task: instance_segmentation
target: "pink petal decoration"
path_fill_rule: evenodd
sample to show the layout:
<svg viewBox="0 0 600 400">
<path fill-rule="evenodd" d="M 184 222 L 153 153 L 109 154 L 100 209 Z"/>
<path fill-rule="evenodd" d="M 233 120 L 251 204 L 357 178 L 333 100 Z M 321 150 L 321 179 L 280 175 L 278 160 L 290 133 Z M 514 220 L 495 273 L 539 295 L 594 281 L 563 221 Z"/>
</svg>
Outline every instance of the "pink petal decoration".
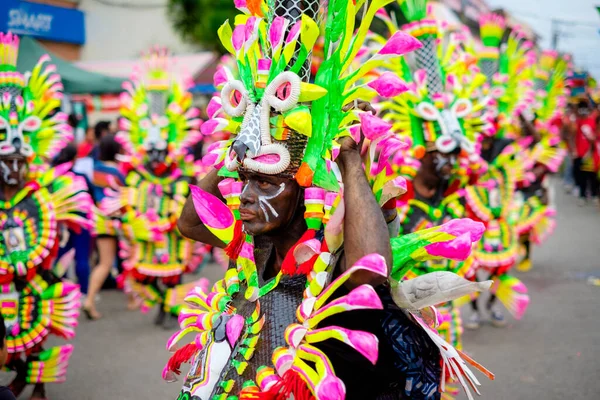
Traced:
<svg viewBox="0 0 600 400">
<path fill-rule="evenodd" d="M 206 121 L 200 128 L 203 135 L 211 135 L 216 132 L 220 131 L 229 125 L 227 120 L 222 118 L 214 118 Z"/>
<path fill-rule="evenodd" d="M 341 380 L 333 375 L 328 374 L 320 381 L 315 389 L 316 393 L 316 397 L 320 400 L 337 400 L 344 399 L 346 390 L 344 385 Z"/>
<path fill-rule="evenodd" d="M 246 22 L 245 27 L 245 40 L 247 41 L 252 38 L 257 20 L 257 17 L 253 16 L 250 16 Z"/>
<path fill-rule="evenodd" d="M 399 95 L 404 92 L 408 91 L 408 86 L 395 74 L 391 72 L 385 72 L 375 80 L 369 83 L 368 86 L 376 91 L 380 96 L 387 97 L 394 97 Z"/>
<path fill-rule="evenodd" d="M 234 6 L 241 11 L 246 12 L 248 11 L 247 4 L 246 0 L 234 0 Z"/>
<path fill-rule="evenodd" d="M 426 84 L 427 77 L 427 73 L 425 69 L 418 69 L 414 74 L 415 84 L 416 82 L 417 87 L 420 87 Z"/>
<path fill-rule="evenodd" d="M 317 239 L 312 239 L 298 245 L 294 250 L 294 258 L 297 264 L 302 264 L 310 260 L 312 257 L 321 253 L 321 242 Z"/>
<path fill-rule="evenodd" d="M 230 80 L 230 75 L 225 67 L 219 66 L 217 70 L 213 76 L 213 83 L 215 87 L 219 87 L 221 86 Z"/>
<path fill-rule="evenodd" d="M 360 125 L 353 125 L 348 128 L 348 130 L 351 135 L 351 136 L 356 143 L 360 143 L 361 137 L 361 132 Z"/>
<path fill-rule="evenodd" d="M 244 318 L 240 314 L 236 314 L 227 322 L 226 327 L 226 332 L 227 338 L 232 348 L 236 343 L 241 333 L 244 328 L 245 322 Z"/>
<path fill-rule="evenodd" d="M 367 270 L 371 272 L 376 273 L 383 276 L 387 276 L 388 271 L 384 257 L 377 253 L 374 253 L 364 256 L 354 263 L 353 268 Z"/>
<path fill-rule="evenodd" d="M 232 188 L 232 183 L 235 181 L 231 178 L 227 178 L 218 183 L 218 188 L 221 194 L 224 198 L 231 194 Z"/>
<path fill-rule="evenodd" d="M 407 181 L 404 177 L 400 176 L 398 176 L 392 181 L 394 185 L 402 191 L 402 193 L 406 193 L 407 189 Z"/>
<path fill-rule="evenodd" d="M 206 111 L 209 118 L 214 118 L 222 109 L 222 105 L 220 96 L 213 96 L 207 106 Z"/>
<path fill-rule="evenodd" d="M 479 240 L 485 231 L 485 227 L 483 223 L 474 221 L 468 218 L 463 218 L 459 219 L 454 219 L 440 226 L 439 229 L 441 232 L 445 232 L 455 236 L 460 236 L 466 233 L 469 233 L 472 242 L 475 242 Z"/>
<path fill-rule="evenodd" d="M 382 120 L 382 119 L 375 116 L 368 112 L 359 113 L 359 117 L 361 121 L 361 129 L 366 138 L 373 140 L 388 132 L 392 128 L 392 124 Z"/>
<path fill-rule="evenodd" d="M 445 242 L 440 242 L 429 244 L 423 248 L 431 255 L 458 260 L 464 260 L 471 254 L 472 244 L 469 233 L 466 233 L 452 240 Z"/>
<path fill-rule="evenodd" d="M 300 33 L 301 25 L 301 21 L 297 21 L 291 28 L 288 34 L 286 39 L 286 43 L 289 43 L 297 39 Z"/>
<path fill-rule="evenodd" d="M 394 55 L 399 56 L 413 51 L 423 46 L 418 40 L 409 34 L 402 31 L 397 31 L 379 51 L 378 54 L 383 55 Z"/>
<path fill-rule="evenodd" d="M 284 17 L 278 16 L 273 19 L 273 20 L 270 26 L 269 31 L 269 41 L 273 49 L 275 49 L 283 43 L 284 35 L 288 22 Z"/>
<path fill-rule="evenodd" d="M 371 285 L 363 285 L 354 289 L 347 295 L 341 297 L 330 302 L 313 314 L 312 318 L 331 309 L 337 310 L 339 305 L 341 310 L 347 310 L 345 311 L 364 309 L 382 309 L 382 304 L 379 297 Z"/>
<path fill-rule="evenodd" d="M 199 187 L 194 185 L 190 185 L 190 189 L 194 206 L 199 218 L 207 227 L 217 229 L 226 229 L 232 226 L 235 222 L 233 214 L 227 206 L 217 197 L 203 190 Z"/>
<path fill-rule="evenodd" d="M 245 41 L 245 35 L 246 29 L 245 25 L 239 25 L 234 28 L 232 35 L 232 44 L 236 52 L 240 50 L 243 46 Z"/>
</svg>

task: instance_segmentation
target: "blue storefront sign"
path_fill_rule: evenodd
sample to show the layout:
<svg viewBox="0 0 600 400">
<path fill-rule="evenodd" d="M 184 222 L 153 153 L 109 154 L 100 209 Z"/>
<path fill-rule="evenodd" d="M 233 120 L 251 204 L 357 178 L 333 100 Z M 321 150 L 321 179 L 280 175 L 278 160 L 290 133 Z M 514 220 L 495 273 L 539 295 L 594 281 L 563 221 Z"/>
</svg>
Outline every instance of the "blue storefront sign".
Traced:
<svg viewBox="0 0 600 400">
<path fill-rule="evenodd" d="M 21 35 L 26 35 L 47 40 L 79 44 L 85 44 L 84 14 L 79 10 L 34 3 L 18 0 L 0 0 L 0 31 L 5 32 L 9 31 Z"/>
</svg>

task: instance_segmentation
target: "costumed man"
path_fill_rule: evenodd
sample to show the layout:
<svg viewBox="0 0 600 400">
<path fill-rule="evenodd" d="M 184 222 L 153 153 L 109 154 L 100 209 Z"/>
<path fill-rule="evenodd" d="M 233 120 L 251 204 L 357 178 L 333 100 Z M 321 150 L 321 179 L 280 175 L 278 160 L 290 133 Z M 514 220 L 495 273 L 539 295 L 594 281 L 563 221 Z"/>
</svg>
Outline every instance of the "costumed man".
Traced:
<svg viewBox="0 0 600 400">
<path fill-rule="evenodd" d="M 83 179 L 68 172 L 70 166 L 63 164 L 51 170 L 47 164 L 73 137 L 65 114 L 59 111 L 62 94 L 62 84 L 54 66 L 47 64 L 49 57 L 44 55 L 30 73 L 23 75 L 16 70 L 19 41 L 16 35 L 0 33 L 0 226 L 2 233 L 0 237 L 0 291 L 1 310 L 7 330 L 6 343 L 9 356 L 6 366 L 17 373 L 9 387 L 17 397 L 29 383 L 35 385 L 31 398 L 37 400 L 46 399 L 44 383 L 61 382 L 66 379 L 67 364 L 74 347 L 68 344 L 44 349 L 43 345 L 50 333 L 71 340 L 75 334 L 81 296 L 78 285 L 58 278 L 52 271 L 60 240 L 59 233 L 61 224 L 68 224 L 73 229 L 89 227 L 89 218 L 80 217 L 76 212 L 89 213 L 92 204 Z"/>
<path fill-rule="evenodd" d="M 521 271 L 528 271 L 532 268 L 531 253 L 531 243 L 539 245 L 553 232 L 555 224 L 554 217 L 556 211 L 550 203 L 551 200 L 548 173 L 557 173 L 567 153 L 566 146 L 561 141 L 560 131 L 566 105 L 566 91 L 565 82 L 567 70 L 567 62 L 559 57 L 555 51 L 544 51 L 532 70 L 536 100 L 529 111 L 533 112 L 533 121 L 522 120 L 521 136 L 531 136 L 533 140 L 526 153 L 527 164 L 530 168 L 516 195 L 514 207 L 517 229 L 522 247 L 522 258 L 516 268 Z"/>
<path fill-rule="evenodd" d="M 518 184 L 525 181 L 528 168 L 525 150 L 533 140 L 531 136 L 520 138 L 520 133 L 530 124 L 526 111 L 530 110 L 535 99 L 530 73 L 533 60 L 530 53 L 531 43 L 527 42 L 518 31 L 512 31 L 506 44 L 501 45 L 504 34 L 505 19 L 493 13 L 481 17 L 480 25 L 483 47 L 479 54 L 479 63 L 481 70 L 488 78 L 488 93 L 494 101 L 488 106 L 495 111 L 495 128 L 485 134 L 481 143 L 481 157 L 485 164 L 477 179 L 477 183 L 466 188 L 465 193 L 467 216 L 484 223 L 487 229 L 474 251 L 477 268 L 481 268 L 488 272 L 494 281 L 492 295 L 486 303 L 486 309 L 494 326 L 501 327 L 506 325 L 506 319 L 502 311 L 494 306 L 498 298 L 516 319 L 520 319 L 525 313 L 529 301 L 526 286 L 507 272 L 516 264 L 519 248 L 517 222 L 514 218 L 514 201 Z M 465 323 L 465 327 L 476 330 L 480 325 L 481 316 L 476 298 L 472 303 L 473 313 Z"/>
<path fill-rule="evenodd" d="M 126 290 L 131 290 L 143 300 L 142 311 L 146 311 L 155 306 L 160 305 L 155 324 L 172 330 L 176 325 L 176 319 L 183 297 L 196 284 L 182 285 L 182 275 L 191 268 L 191 261 L 196 259 L 192 242 L 182 237 L 177 228 L 177 220 L 189 190 L 188 186 L 195 174 L 193 156 L 188 151 L 201 139 L 199 110 L 192 106 L 192 95 L 185 88 L 186 82 L 177 82 L 169 69 L 172 63 L 166 50 L 156 48 L 146 55 L 143 67 L 132 78 L 132 83 L 125 83 L 121 109 L 120 130 L 116 137 L 126 153 L 119 158 L 123 170 L 127 171 L 125 185 L 108 191 L 100 206 L 103 215 L 120 214 L 115 231 L 121 231 L 125 239 L 120 241 L 121 253 L 124 259 L 124 278 Z M 107 224 L 115 224 L 114 220 L 106 219 Z"/>
<path fill-rule="evenodd" d="M 445 377 L 441 371 L 452 371 L 476 386 L 476 381 L 459 354 L 428 325 L 436 316 L 431 306 L 485 286 L 466 281 L 450 273 L 439 273 L 404 282 L 400 281 L 413 264 L 434 257 L 465 258 L 482 233 L 482 226 L 469 220 L 457 220 L 443 226 L 391 240 L 381 206 L 402 192 L 402 181 L 389 176 L 389 159 L 402 145 L 390 131 L 391 125 L 371 114 L 365 102 L 357 107 L 359 97 L 386 91 L 394 82 L 382 76 L 366 86 L 355 83 L 388 59 L 398 57 L 420 46 L 419 41 L 399 31 L 359 68 L 350 68 L 361 49 L 375 14 L 387 1 L 370 3 L 332 0 L 324 11 L 319 3 L 284 2 L 236 4 L 243 12 L 233 29 L 227 22 L 218 31 L 224 47 L 236 57 L 239 80 L 224 67 L 215 75 L 221 109 L 213 109 L 205 126 L 232 131 L 233 137 L 208 153 L 216 167 L 191 192 L 178 223 L 183 235 L 225 249 L 232 262 L 224 277 L 207 293 L 198 288 L 189 295 L 179 317 L 182 329 L 174 334 L 166 346 L 174 353 L 162 374 L 165 379 L 174 380 L 184 362 L 192 363 L 179 399 L 330 399 L 439 398 Z M 320 36 L 326 57 L 309 84 L 309 55 Z M 362 146 L 370 176 L 378 176 L 377 188 L 370 186 L 363 168 Z M 314 19 L 324 17 L 323 35 Z M 356 28 L 356 15 L 364 16 Z M 185 342 L 188 333 L 196 335 Z"/>
<path fill-rule="evenodd" d="M 401 234 L 416 232 L 465 216 L 463 193 L 470 174 L 478 165 L 477 141 L 484 131 L 491 130 L 491 115 L 486 114 L 486 101 L 478 95 L 486 77 L 479 73 L 472 56 L 460 50 L 462 33 L 445 34 L 438 31 L 438 22 L 427 15 L 427 2 L 408 0 L 399 5 L 410 20 L 404 31 L 412 34 L 423 43 L 434 42 L 414 51 L 416 66 L 414 73 L 404 59 L 391 60 L 386 67 L 405 80 L 410 90 L 379 104 L 385 119 L 393 124 L 391 129 L 410 145 L 394 167 L 400 175 L 407 179 L 407 192 L 391 205 L 398 207 Z M 436 306 L 441 318 L 439 333 L 456 348 L 462 349 L 462 325 L 459 308 L 450 303 Z M 463 276 L 473 274 L 472 259 L 462 262 L 446 259 L 438 259 L 415 265 L 407 275 L 407 279 L 437 271 L 449 271 Z M 392 18 L 381 11 L 378 15 L 385 23 L 391 35 L 398 30 Z M 439 56 L 437 42 L 443 44 Z M 373 40 L 386 42 L 380 36 Z M 442 59 L 451 61 L 443 64 Z"/>
</svg>

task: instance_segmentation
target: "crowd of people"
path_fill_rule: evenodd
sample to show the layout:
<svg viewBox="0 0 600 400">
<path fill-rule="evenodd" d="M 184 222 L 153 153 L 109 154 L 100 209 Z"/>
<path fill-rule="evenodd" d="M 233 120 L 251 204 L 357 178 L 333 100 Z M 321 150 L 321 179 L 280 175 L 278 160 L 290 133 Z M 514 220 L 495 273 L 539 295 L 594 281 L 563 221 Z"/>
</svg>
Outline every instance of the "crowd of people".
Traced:
<svg viewBox="0 0 600 400">
<path fill-rule="evenodd" d="M 45 383 L 65 381 L 72 345 L 46 347 L 48 334 L 73 339 L 80 311 L 92 322 L 103 318 L 95 302 L 107 279 L 125 292 L 129 310 L 157 311 L 153 324 L 175 332 L 166 345 L 172 353 L 162 377 L 171 382 L 191 363 L 178 399 L 340 400 L 345 399 L 448 399 L 462 388 L 470 399 L 480 384 L 471 368 L 493 379 L 493 374 L 463 352 L 462 328 L 477 329 L 488 319 L 496 327 L 506 326 L 505 309 L 517 320 L 524 317 L 530 300 L 525 285 L 511 273 L 532 269 L 531 252 L 553 232 L 555 211 L 551 202 L 549 176 L 563 168 L 565 186 L 576 192 L 583 205 L 589 197 L 598 202 L 600 111 L 589 95 L 570 98 L 567 86 L 571 60 L 553 51 L 538 51 L 518 28 L 509 28 L 500 14 L 482 16 L 478 43 L 467 28 L 451 29 L 433 17 L 425 0 L 399 1 L 403 25 L 378 2 L 329 0 L 327 9 L 277 0 L 270 6 L 236 2 L 241 15 L 218 30 L 226 55 L 213 78 L 217 92 L 206 106 L 204 122 L 184 84 L 173 79 L 168 51 L 155 47 L 145 55 L 140 69 L 123 87 L 121 115 L 115 125 L 101 120 L 76 144 L 72 132 L 80 121 L 60 111 L 62 84 L 45 56 L 27 76 L 17 71 L 18 36 L 0 34 L 0 227 L 0 295 L 6 335 L 7 367 L 17 372 L 9 389 L 18 396 L 29 383 L 34 385 L 32 400 L 45 400 Z M 210 252 L 223 265 L 225 275 L 212 286 L 194 274 Z M 66 278 L 73 265 L 77 284 Z M 375 19 L 386 29 L 370 30 Z"/>
<path fill-rule="evenodd" d="M 568 149 L 568 155 L 565 160 L 565 166 L 563 172 L 563 181 L 565 190 L 578 198 L 579 205 L 584 207 L 588 202 L 600 207 L 599 191 L 600 153 L 600 110 L 596 102 L 586 94 L 575 103 L 571 103 L 567 108 L 562 125 L 563 139 Z"/>
</svg>

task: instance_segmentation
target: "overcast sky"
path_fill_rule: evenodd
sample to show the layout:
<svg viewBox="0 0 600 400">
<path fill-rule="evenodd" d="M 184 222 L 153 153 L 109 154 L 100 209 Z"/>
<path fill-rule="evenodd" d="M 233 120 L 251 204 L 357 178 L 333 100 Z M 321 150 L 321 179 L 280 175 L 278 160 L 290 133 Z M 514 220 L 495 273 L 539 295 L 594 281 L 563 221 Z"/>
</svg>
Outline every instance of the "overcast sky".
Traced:
<svg viewBox="0 0 600 400">
<path fill-rule="evenodd" d="M 589 70 L 596 78 L 600 80 L 600 14 L 596 11 L 595 6 L 600 4 L 600 0 L 487 0 L 487 3 L 493 7 L 500 7 L 505 8 L 519 18 L 531 25 L 542 38 L 542 45 L 545 49 L 550 47 L 551 39 L 551 19 L 557 19 L 578 22 L 579 24 L 575 26 L 560 24 L 562 34 L 559 40 L 559 50 L 571 52 L 574 56 L 576 64 Z"/>
</svg>

